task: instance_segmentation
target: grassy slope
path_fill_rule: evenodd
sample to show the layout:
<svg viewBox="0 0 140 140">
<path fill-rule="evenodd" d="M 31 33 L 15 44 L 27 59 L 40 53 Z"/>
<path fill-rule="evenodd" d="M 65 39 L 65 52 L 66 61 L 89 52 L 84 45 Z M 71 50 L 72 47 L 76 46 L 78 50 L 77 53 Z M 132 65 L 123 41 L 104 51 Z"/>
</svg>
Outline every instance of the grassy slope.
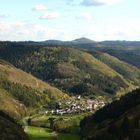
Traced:
<svg viewBox="0 0 140 140">
<path fill-rule="evenodd" d="M 139 51 L 140 53 L 140 48 L 139 48 L 136 50 L 131 49 L 133 50 L 122 50 L 108 49 L 102 49 L 102 51 L 107 53 L 115 57 L 116 57 L 121 60 L 128 63 L 133 65 L 138 68 L 140 68 L 140 55 Z"/>
<path fill-rule="evenodd" d="M 118 59 L 118 58 L 112 56 L 106 53 L 102 53 L 98 52 L 99 53 L 93 53 L 94 56 L 101 61 L 106 64 L 113 69 L 119 73 L 125 78 L 132 81 L 133 82 L 135 83 L 133 84 L 138 84 L 136 85 L 140 84 L 140 70 L 134 66 L 131 65 Z"/>
<path fill-rule="evenodd" d="M 21 103 L 17 100 L 12 97 L 6 90 L 0 88 L 0 110 L 2 110 L 11 116 L 14 117 L 18 118 L 25 115 L 26 113 L 26 109 L 25 105 Z"/>
<path fill-rule="evenodd" d="M 32 88 L 37 90 L 41 92 L 45 90 L 48 90 L 51 94 L 59 99 L 60 98 L 65 98 L 63 99 L 69 98 L 66 94 L 56 88 L 51 86 L 45 82 L 42 81 L 36 78 L 30 74 L 27 73 L 21 70 L 14 67 L 15 66 L 9 66 L 11 65 L 7 64 L 1 62 L 0 66 L 0 70 L 1 74 L 5 76 L 8 80 L 12 82 L 22 84 L 20 85 L 25 85 Z"/>
<path fill-rule="evenodd" d="M 57 89 L 58 88 L 53 87 L 46 83 L 40 80 L 39 80 L 31 75 L 26 73 L 21 70 L 18 69 L 13 66 L 1 61 L 0 66 L 0 110 L 2 110 L 7 113 L 11 116 L 18 119 L 26 115 L 26 114 L 29 110 L 40 106 L 49 104 L 52 100 L 55 101 L 59 100 L 64 99 L 64 100 L 69 98 L 69 96 Z M 45 90 L 45 93 L 42 92 Z M 26 110 L 29 109 L 28 111 Z"/>
</svg>

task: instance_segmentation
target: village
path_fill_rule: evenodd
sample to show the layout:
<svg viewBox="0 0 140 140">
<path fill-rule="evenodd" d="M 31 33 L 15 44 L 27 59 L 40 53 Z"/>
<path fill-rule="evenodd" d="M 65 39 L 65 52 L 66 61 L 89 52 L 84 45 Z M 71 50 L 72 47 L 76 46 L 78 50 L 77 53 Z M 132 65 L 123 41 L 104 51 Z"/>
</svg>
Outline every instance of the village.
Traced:
<svg viewBox="0 0 140 140">
<path fill-rule="evenodd" d="M 94 99 L 94 100 L 80 98 L 82 97 L 79 95 L 78 96 L 71 98 L 73 99 L 66 102 L 65 101 L 63 102 L 64 101 L 59 102 L 59 107 L 56 109 L 51 110 L 49 111 L 45 111 L 46 116 L 47 114 L 56 115 L 72 114 L 78 114 L 86 112 L 94 112 L 103 107 L 107 104 L 109 103 L 107 102 L 101 98 Z"/>
</svg>

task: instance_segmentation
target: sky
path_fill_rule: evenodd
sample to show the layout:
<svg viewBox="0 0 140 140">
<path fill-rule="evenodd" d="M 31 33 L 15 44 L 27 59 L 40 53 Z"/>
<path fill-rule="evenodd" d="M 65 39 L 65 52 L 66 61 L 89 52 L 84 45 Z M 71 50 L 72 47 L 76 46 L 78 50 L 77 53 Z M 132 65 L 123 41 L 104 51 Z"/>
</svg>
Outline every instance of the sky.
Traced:
<svg viewBox="0 0 140 140">
<path fill-rule="evenodd" d="M 140 40 L 140 0 L 0 0 L 0 40 L 21 41 L 27 41 L 31 40 L 36 41 L 42 41 L 51 39 L 64 40 L 72 40 L 77 38 L 86 37 L 96 41 L 111 40 L 129 40 L 131 41 Z"/>
</svg>

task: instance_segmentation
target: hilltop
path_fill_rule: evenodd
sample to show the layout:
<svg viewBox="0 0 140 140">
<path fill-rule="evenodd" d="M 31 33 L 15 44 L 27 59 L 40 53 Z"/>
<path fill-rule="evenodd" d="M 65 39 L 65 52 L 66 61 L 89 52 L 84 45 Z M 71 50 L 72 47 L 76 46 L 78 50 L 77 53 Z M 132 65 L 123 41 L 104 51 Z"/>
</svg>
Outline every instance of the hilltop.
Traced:
<svg viewBox="0 0 140 140">
<path fill-rule="evenodd" d="M 96 42 L 92 40 L 84 37 L 80 38 L 70 41 L 74 44 L 74 43 L 77 44 L 89 44 L 94 43 Z"/>
</svg>

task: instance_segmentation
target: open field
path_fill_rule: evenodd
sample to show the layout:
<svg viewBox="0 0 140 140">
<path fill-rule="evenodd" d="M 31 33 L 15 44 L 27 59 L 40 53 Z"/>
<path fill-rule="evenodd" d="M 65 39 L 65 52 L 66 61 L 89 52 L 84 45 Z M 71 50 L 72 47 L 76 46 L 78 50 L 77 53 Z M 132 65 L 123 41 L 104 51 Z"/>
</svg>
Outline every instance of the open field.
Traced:
<svg viewBox="0 0 140 140">
<path fill-rule="evenodd" d="M 79 135 L 74 134 L 70 134 L 66 133 L 67 134 L 61 133 L 56 133 L 51 130 L 46 128 L 36 127 L 28 127 L 28 131 L 27 132 L 29 136 L 29 139 L 32 140 L 54 140 L 52 139 L 56 140 L 54 139 L 59 140 L 80 140 L 80 139 Z"/>
</svg>

